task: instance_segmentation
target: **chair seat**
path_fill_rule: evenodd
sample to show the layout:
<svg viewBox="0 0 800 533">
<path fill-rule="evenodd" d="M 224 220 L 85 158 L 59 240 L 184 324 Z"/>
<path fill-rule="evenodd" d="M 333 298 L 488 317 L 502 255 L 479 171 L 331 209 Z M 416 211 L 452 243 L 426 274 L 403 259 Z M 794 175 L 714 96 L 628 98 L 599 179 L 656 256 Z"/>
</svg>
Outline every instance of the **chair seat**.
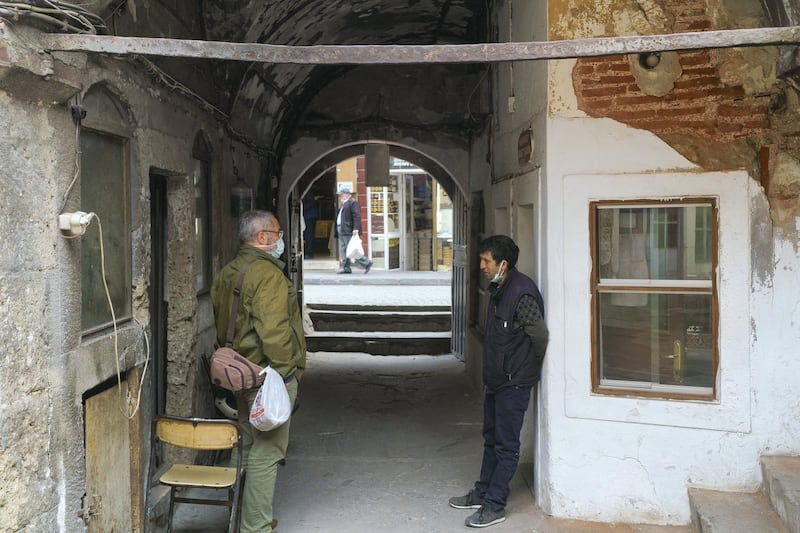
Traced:
<svg viewBox="0 0 800 533">
<path fill-rule="evenodd" d="M 174 486 L 185 486 L 219 488 L 230 487 L 234 485 L 236 481 L 236 468 L 197 465 L 175 464 L 160 477 L 159 481 L 164 484 Z"/>
</svg>

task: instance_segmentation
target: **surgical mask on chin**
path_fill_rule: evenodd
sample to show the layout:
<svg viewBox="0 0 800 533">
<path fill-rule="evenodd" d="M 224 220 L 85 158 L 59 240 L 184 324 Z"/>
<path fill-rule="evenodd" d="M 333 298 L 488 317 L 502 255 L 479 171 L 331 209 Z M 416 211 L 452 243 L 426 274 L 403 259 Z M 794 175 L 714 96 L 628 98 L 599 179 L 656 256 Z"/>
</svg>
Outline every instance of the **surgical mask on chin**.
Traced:
<svg viewBox="0 0 800 533">
<path fill-rule="evenodd" d="M 503 274 L 503 268 L 502 263 L 501 265 L 497 272 L 494 276 L 490 281 L 490 283 L 498 283 L 500 280 Z"/>
</svg>

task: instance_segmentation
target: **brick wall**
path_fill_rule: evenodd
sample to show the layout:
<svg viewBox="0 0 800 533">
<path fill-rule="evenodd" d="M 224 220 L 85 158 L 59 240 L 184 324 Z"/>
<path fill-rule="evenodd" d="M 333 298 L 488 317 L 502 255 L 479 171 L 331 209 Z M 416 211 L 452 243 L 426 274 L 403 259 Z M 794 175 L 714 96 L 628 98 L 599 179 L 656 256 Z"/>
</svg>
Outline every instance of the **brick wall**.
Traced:
<svg viewBox="0 0 800 533">
<path fill-rule="evenodd" d="M 679 134 L 718 141 L 761 136 L 770 128 L 770 94 L 747 94 L 741 85 L 725 85 L 719 76 L 717 52 L 701 50 L 677 53 L 682 72 L 675 81 L 673 89 L 664 96 L 649 96 L 638 86 L 627 56 L 580 59 L 573 73 L 573 81 L 580 109 L 594 117 L 609 117 L 637 128 L 646 129 L 658 135 Z M 672 1 L 665 2 L 665 8 L 674 18 L 674 26 L 671 31 L 676 33 L 712 29 L 704 3 L 693 1 Z"/>
</svg>

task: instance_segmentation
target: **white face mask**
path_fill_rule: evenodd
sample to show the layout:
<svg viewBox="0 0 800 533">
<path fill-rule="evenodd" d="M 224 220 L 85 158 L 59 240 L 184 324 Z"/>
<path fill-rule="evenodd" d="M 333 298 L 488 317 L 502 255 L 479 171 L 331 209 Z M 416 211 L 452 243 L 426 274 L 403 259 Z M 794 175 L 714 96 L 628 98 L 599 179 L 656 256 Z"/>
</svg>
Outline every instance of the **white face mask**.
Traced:
<svg viewBox="0 0 800 533">
<path fill-rule="evenodd" d="M 276 243 L 272 243 L 275 245 L 275 249 L 267 252 L 275 258 L 279 258 L 283 253 L 285 249 L 285 244 L 282 236 Z"/>
<path fill-rule="evenodd" d="M 497 272 L 494 276 L 490 281 L 490 283 L 498 283 L 500 280 L 504 272 L 504 270 L 503 263 L 506 261 L 502 261 L 500 266 Z"/>
<path fill-rule="evenodd" d="M 267 253 L 276 258 L 280 258 L 283 253 L 285 249 L 285 244 L 282 236 L 279 240 L 269 245 L 258 245 L 255 247 L 262 249 Z M 273 247 L 274 245 L 274 249 L 270 250 L 267 248 Z"/>
</svg>

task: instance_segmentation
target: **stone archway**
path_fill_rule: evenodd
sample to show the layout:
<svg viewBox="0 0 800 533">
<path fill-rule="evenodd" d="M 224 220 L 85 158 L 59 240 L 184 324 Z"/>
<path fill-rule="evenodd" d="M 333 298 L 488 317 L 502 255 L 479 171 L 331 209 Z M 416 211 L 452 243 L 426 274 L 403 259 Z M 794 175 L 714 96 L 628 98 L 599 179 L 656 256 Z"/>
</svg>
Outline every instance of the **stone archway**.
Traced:
<svg viewBox="0 0 800 533">
<path fill-rule="evenodd" d="M 464 191 L 468 190 L 466 164 L 468 157 L 454 158 L 452 153 L 443 150 L 439 155 L 445 155 L 458 163 L 460 173 L 456 174 L 435 157 L 417 147 L 396 143 L 388 142 L 390 156 L 407 161 L 424 170 L 437 181 L 453 201 L 453 249 L 461 251 L 453 258 L 451 289 L 452 313 L 451 350 L 463 360 L 465 348 L 467 285 L 466 267 L 462 259 L 468 255 L 466 251 L 468 231 L 468 198 Z M 293 243 L 293 250 L 300 251 L 300 199 L 313 183 L 339 162 L 363 154 L 367 140 L 345 144 L 329 150 L 319 155 L 315 160 L 307 162 L 306 166 L 291 179 L 282 180 L 289 185 L 281 186 L 280 199 L 286 213 L 284 227 L 290 228 L 289 242 Z M 291 274 L 297 287 L 302 295 L 303 280 L 302 255 L 298 252 L 291 259 Z M 285 170 L 292 165 L 284 165 Z"/>
</svg>

